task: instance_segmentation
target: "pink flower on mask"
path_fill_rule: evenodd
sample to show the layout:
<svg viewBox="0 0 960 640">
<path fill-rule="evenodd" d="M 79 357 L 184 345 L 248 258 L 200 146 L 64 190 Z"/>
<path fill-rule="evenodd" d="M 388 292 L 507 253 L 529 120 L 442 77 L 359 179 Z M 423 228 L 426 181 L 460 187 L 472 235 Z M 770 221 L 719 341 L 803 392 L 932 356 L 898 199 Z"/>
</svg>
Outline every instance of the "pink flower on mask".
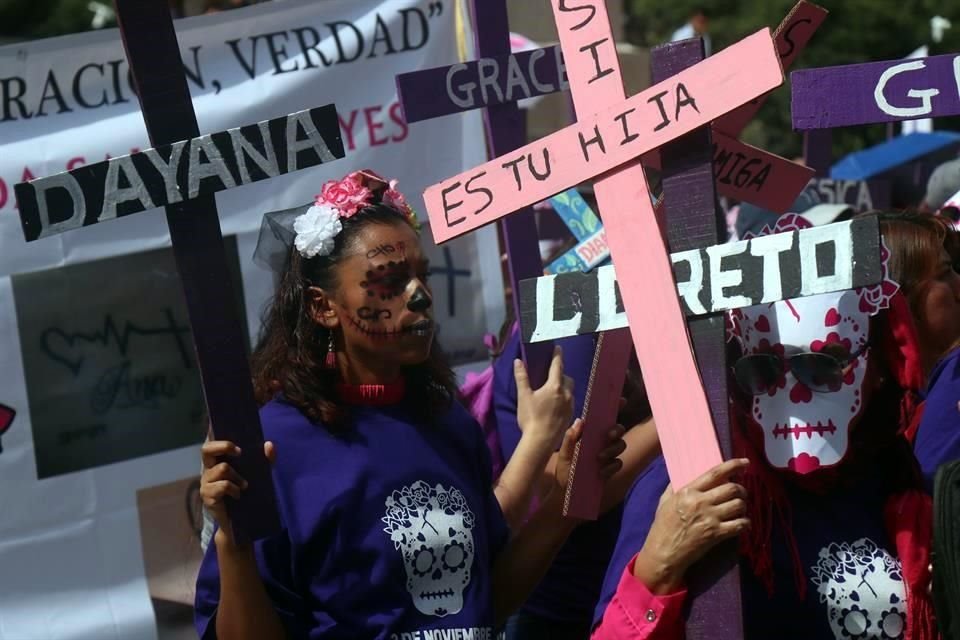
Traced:
<svg viewBox="0 0 960 640">
<path fill-rule="evenodd" d="M 859 296 L 859 308 L 861 312 L 867 313 L 872 316 L 882 310 L 890 307 L 890 302 L 893 297 L 900 289 L 899 284 L 890 278 L 888 264 L 890 253 L 881 237 L 881 261 L 884 279 L 881 283 L 870 287 L 864 287 L 858 290 Z"/>
<path fill-rule="evenodd" d="M 323 185 L 321 194 L 315 197 L 315 205 L 328 205 L 337 209 L 341 218 L 349 218 L 371 203 L 373 193 L 352 174 L 339 181 L 333 180 L 329 181 Z"/>
</svg>

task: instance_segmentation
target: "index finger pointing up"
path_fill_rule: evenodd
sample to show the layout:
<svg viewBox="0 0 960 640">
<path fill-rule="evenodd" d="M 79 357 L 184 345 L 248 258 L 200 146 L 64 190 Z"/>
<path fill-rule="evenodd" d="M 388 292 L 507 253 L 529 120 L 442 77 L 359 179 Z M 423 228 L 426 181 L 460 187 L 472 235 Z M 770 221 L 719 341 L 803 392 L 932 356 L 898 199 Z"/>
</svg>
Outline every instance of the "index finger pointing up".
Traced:
<svg viewBox="0 0 960 640">
<path fill-rule="evenodd" d="M 563 384 L 564 366 L 562 355 L 562 348 L 558 345 L 554 347 L 554 351 L 548 376 L 548 380 L 556 385 L 560 386 Z"/>
</svg>

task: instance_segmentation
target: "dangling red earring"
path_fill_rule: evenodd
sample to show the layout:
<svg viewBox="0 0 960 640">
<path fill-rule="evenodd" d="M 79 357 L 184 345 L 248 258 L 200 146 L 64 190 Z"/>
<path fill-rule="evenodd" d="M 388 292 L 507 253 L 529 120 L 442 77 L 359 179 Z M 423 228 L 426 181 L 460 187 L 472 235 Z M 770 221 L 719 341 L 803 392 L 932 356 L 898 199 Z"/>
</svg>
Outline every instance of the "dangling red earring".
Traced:
<svg viewBox="0 0 960 640">
<path fill-rule="evenodd" d="M 328 349 L 325 360 L 325 368 L 329 370 L 336 369 L 337 365 L 336 352 L 336 346 L 332 329 L 329 334 L 328 345 Z"/>
</svg>

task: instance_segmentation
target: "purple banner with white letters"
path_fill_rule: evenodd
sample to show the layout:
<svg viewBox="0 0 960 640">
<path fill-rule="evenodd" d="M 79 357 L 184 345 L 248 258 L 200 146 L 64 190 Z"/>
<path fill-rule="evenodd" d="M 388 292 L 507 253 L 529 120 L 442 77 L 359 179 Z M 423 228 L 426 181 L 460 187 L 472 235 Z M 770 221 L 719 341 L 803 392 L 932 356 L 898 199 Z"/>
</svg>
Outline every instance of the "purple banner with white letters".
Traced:
<svg viewBox="0 0 960 640">
<path fill-rule="evenodd" d="M 914 119 L 960 115 L 960 55 L 950 54 L 919 59 L 890 61 L 801 70 L 791 73 L 793 127 L 797 130 L 821 129 Z"/>
<path fill-rule="evenodd" d="M 567 90 L 568 85 L 560 47 L 554 46 L 515 54 L 482 58 L 469 62 L 397 75 L 398 94 L 408 124 L 484 107 L 499 105 Z"/>
</svg>

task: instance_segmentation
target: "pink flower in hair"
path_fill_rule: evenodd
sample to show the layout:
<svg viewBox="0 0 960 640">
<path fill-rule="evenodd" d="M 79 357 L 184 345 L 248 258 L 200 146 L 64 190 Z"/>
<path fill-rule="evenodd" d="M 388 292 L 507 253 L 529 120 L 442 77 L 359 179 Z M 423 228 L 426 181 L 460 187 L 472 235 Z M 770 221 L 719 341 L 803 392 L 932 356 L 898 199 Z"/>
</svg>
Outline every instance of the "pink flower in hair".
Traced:
<svg viewBox="0 0 960 640">
<path fill-rule="evenodd" d="M 360 182 L 355 174 L 350 174 L 340 181 L 332 180 L 323 185 L 321 194 L 316 196 L 315 205 L 330 205 L 337 210 L 342 218 L 350 218 L 370 203 L 373 196 L 372 192 Z"/>
<path fill-rule="evenodd" d="M 406 213 L 408 206 L 405 196 L 397 189 L 398 181 L 394 179 L 389 181 L 389 187 L 383 194 L 382 199 L 382 203 L 393 208 L 402 213 Z"/>
</svg>

